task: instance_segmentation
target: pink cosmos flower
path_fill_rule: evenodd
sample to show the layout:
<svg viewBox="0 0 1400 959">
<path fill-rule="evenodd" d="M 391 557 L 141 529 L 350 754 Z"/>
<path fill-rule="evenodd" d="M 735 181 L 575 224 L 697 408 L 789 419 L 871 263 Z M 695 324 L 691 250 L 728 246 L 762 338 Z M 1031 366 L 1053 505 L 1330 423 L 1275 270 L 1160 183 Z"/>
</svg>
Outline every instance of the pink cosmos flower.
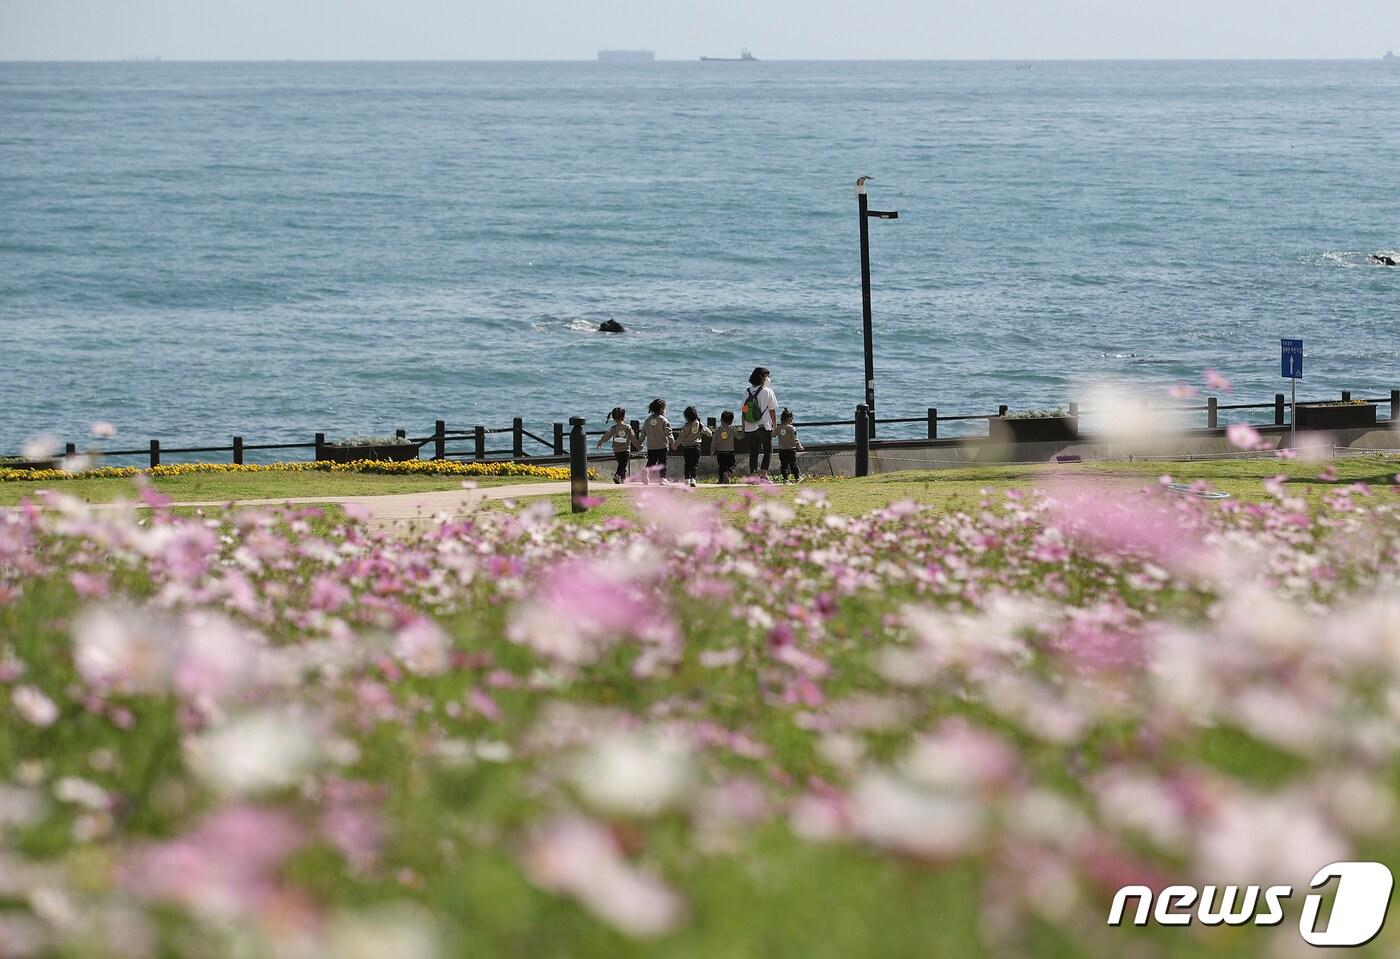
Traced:
<svg viewBox="0 0 1400 959">
<path fill-rule="evenodd" d="M 1172 399 L 1182 400 L 1191 398 L 1196 396 L 1198 392 L 1196 388 L 1192 386 L 1184 384 L 1177 384 L 1170 387 L 1168 391 L 1169 395 Z"/>
<path fill-rule="evenodd" d="M 1258 431 L 1247 423 L 1236 423 L 1229 426 L 1226 431 L 1227 439 L 1235 448 L 1245 450 L 1256 450 L 1261 448 L 1262 440 Z"/>
<path fill-rule="evenodd" d="M 142 849 L 129 858 L 122 871 L 122 884 L 131 891 L 147 898 L 178 903 L 212 918 L 227 918 L 247 915 L 275 895 L 275 870 L 305 842 L 303 831 L 286 812 L 238 804 L 212 813 L 190 832 L 178 838 Z"/>
<path fill-rule="evenodd" d="M 604 828 L 586 818 L 569 816 L 553 819 L 534 834 L 525 853 L 525 869 L 533 882 L 545 889 L 570 895 L 596 916 L 621 932 L 635 938 L 653 938 L 672 931 L 683 919 L 684 909 L 681 899 L 653 876 L 632 866 L 623 859 L 613 838 Z"/>
<path fill-rule="evenodd" d="M 92 436 L 98 438 L 110 438 L 117 435 L 117 429 L 115 425 L 107 421 L 94 421 L 89 428 Z"/>
<path fill-rule="evenodd" d="M 417 618 L 396 632 L 394 643 L 394 654 L 409 671 L 419 676 L 436 675 L 448 671 L 449 665 L 450 640 L 437 624 L 426 618 Z"/>
<path fill-rule="evenodd" d="M 1206 369 L 1204 373 L 1205 384 L 1207 389 L 1228 393 L 1232 391 L 1232 385 L 1230 380 L 1220 373 L 1213 369 Z"/>
<path fill-rule="evenodd" d="M 330 612 L 337 610 L 352 598 L 351 590 L 331 572 L 322 572 L 313 578 L 310 589 L 309 604 L 312 608 Z"/>
</svg>

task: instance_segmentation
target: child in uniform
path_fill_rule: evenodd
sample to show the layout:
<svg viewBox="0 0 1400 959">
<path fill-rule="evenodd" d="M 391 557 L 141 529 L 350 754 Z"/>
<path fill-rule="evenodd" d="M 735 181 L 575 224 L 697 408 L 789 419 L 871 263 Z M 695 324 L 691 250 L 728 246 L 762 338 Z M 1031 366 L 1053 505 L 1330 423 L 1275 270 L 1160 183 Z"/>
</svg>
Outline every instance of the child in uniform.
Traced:
<svg viewBox="0 0 1400 959">
<path fill-rule="evenodd" d="M 649 417 L 644 421 L 642 431 L 645 437 L 647 448 L 647 469 L 644 475 L 644 482 L 649 483 L 653 469 L 658 469 L 662 485 L 670 485 L 667 476 L 667 458 L 670 450 L 674 444 L 674 434 L 670 424 L 665 415 L 667 403 L 664 399 L 658 398 L 653 400 L 649 406 Z"/>
<path fill-rule="evenodd" d="M 720 424 L 714 432 L 713 447 L 716 458 L 720 483 L 727 485 L 736 464 L 735 453 L 735 442 L 734 415 L 732 411 L 726 410 L 721 415 Z"/>
<path fill-rule="evenodd" d="M 695 487 L 698 463 L 700 458 L 702 440 L 713 435 L 712 431 L 701 422 L 698 412 L 693 405 L 684 409 L 685 423 L 676 441 L 683 457 L 685 481 L 689 487 Z"/>
<path fill-rule="evenodd" d="M 629 424 L 625 423 L 626 411 L 621 407 L 616 407 L 611 412 L 612 425 L 600 438 L 596 446 L 601 447 L 610 440 L 617 464 L 613 479 L 614 483 L 623 483 L 627 479 L 631 452 L 640 448 L 640 440 Z"/>
<path fill-rule="evenodd" d="M 777 438 L 782 479 L 786 484 L 790 472 L 793 481 L 801 481 L 797 463 L 797 452 L 805 450 L 799 440 L 796 428 L 793 424 L 793 415 L 790 409 L 784 408 L 781 414 L 780 423 L 775 434 Z"/>
</svg>

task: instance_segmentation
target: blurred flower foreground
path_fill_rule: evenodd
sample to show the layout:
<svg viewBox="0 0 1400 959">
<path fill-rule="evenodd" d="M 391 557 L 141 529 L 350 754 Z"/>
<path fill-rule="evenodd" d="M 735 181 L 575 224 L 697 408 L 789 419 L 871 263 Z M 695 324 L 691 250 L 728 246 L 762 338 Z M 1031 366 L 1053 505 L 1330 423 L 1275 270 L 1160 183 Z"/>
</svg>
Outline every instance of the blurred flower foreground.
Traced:
<svg viewBox="0 0 1400 959">
<path fill-rule="evenodd" d="M 1273 482 L 1262 503 L 1212 502 L 1156 488 L 1129 495 L 1085 488 L 993 494 L 957 513 L 898 503 L 860 517 L 838 515 L 811 489 L 791 501 L 754 487 L 725 504 L 661 489 L 638 493 L 637 518 L 556 519 L 547 505 L 479 512 L 411 533 L 373 531 L 357 515 L 309 510 L 183 516 L 163 507 L 93 511 L 62 496 L 0 514 L 0 956 L 402 957 L 477 956 L 1166 956 L 1298 954 L 1297 924 L 1136 928 L 1105 924 L 1113 894 L 1123 884 L 1293 884 L 1335 859 L 1395 860 L 1400 779 L 1400 520 L 1362 486 L 1336 487 L 1313 509 Z"/>
</svg>

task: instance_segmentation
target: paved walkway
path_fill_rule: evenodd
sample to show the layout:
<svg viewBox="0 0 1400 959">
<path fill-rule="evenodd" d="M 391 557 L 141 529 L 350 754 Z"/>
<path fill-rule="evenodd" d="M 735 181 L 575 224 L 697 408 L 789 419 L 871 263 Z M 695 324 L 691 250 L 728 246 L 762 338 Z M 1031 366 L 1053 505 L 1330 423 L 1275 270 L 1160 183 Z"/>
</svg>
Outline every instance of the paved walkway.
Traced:
<svg viewBox="0 0 1400 959">
<path fill-rule="evenodd" d="M 371 526 L 385 527 L 403 523 L 422 522 L 443 514 L 455 516 L 473 511 L 486 501 L 567 494 L 571 491 L 569 481 L 508 484 L 470 489 L 456 489 L 395 494 L 290 497 L 234 500 L 181 501 L 170 503 L 173 507 L 208 508 L 327 504 L 357 504 L 369 512 Z M 131 503 L 91 504 L 93 509 L 130 508 Z M 616 488 L 610 483 L 593 481 L 590 491 Z M 631 490 L 647 488 L 639 484 L 627 484 L 620 488 Z M 678 483 L 671 488 L 682 489 L 686 488 Z"/>
</svg>

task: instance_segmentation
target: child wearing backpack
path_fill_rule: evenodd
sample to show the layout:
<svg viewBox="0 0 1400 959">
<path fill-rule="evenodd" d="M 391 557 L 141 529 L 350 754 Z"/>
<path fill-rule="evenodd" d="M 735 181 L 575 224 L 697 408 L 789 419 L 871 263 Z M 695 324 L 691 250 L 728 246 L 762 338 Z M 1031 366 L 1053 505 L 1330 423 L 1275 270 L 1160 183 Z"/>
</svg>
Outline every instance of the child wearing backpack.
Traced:
<svg viewBox="0 0 1400 959">
<path fill-rule="evenodd" d="M 713 449 L 716 459 L 720 483 L 727 485 L 736 466 L 734 415 L 732 411 L 726 409 L 721 415 L 720 424 L 713 434 Z"/>
<path fill-rule="evenodd" d="M 793 412 L 785 407 L 781 412 L 780 423 L 775 434 L 778 440 L 779 455 L 782 480 L 786 484 L 790 473 L 794 482 L 801 480 L 797 464 L 797 453 L 805 450 L 799 440 L 796 428 L 793 424 Z"/>
<path fill-rule="evenodd" d="M 599 439 L 597 447 L 601 448 L 605 443 L 611 442 L 617 465 L 612 482 L 618 484 L 623 483 L 627 479 L 631 452 L 640 449 L 640 440 L 629 424 L 625 423 L 626 411 L 621 407 L 615 407 L 610 414 L 612 424 Z"/>
<path fill-rule="evenodd" d="M 685 423 L 676 441 L 683 457 L 684 467 L 684 476 L 688 487 L 695 487 L 702 440 L 713 435 L 713 431 L 702 423 L 698 412 L 694 406 L 687 406 L 684 411 Z"/>
<path fill-rule="evenodd" d="M 670 424 L 665 415 L 667 405 L 664 399 L 658 398 L 653 400 L 649 406 L 649 415 L 642 425 L 647 447 L 647 466 L 643 481 L 649 484 L 653 469 L 659 471 L 661 485 L 670 485 L 667 476 L 667 457 L 674 444 L 674 434 Z"/>
</svg>

